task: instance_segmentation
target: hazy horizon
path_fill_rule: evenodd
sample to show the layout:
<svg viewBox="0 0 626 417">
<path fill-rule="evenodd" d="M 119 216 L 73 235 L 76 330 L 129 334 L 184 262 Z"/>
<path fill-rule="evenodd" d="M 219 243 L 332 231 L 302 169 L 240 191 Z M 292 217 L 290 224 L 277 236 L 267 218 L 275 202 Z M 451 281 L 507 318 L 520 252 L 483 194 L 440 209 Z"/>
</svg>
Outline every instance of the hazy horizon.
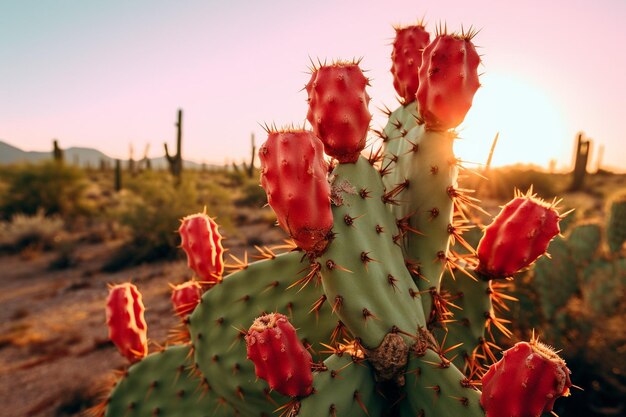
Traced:
<svg viewBox="0 0 626 417">
<path fill-rule="evenodd" d="M 462 139 L 456 146 L 457 155 L 465 161 L 484 163 L 495 132 L 501 132 L 493 162 L 495 166 L 525 163 L 545 166 L 553 158 L 561 169 L 570 165 L 576 132 L 581 130 L 594 140 L 592 167 L 599 144 L 604 146 L 603 166 L 626 169 L 622 122 L 626 107 L 626 56 L 614 50 L 626 40 L 620 26 L 626 17 L 626 1 L 610 0 L 594 3 L 561 0 L 546 4 L 535 0 L 514 5 L 483 0 L 474 2 L 444 1 L 416 7 L 409 1 L 376 2 L 372 1 L 320 2 L 309 8 L 285 0 L 246 4 L 240 0 L 227 3 L 191 1 L 180 4 L 161 1 L 86 3 L 47 0 L 36 3 L 18 2 L 0 3 L 0 57 L 5 64 L 0 69 L 0 138 L 23 149 L 50 150 L 53 137 L 64 147 L 94 147 L 113 157 L 127 158 L 130 143 L 139 158 L 148 142 L 151 157 L 163 156 L 163 141 L 174 147 L 176 110 L 184 109 L 183 149 L 185 158 L 199 162 L 223 164 L 225 159 L 240 161 L 249 158 L 251 132 L 256 134 L 257 147 L 264 139 L 263 123 L 289 124 L 302 122 L 306 114 L 306 94 L 300 90 L 308 79 L 309 57 L 323 59 L 363 57 L 362 65 L 371 79 L 373 129 L 385 122 L 379 107 L 398 107 L 389 71 L 393 25 L 414 23 L 423 16 L 431 33 L 439 22 L 445 21 L 450 31 L 473 25 L 481 30 L 475 39 L 483 58 L 481 88 L 464 124 L 459 129 Z"/>
</svg>

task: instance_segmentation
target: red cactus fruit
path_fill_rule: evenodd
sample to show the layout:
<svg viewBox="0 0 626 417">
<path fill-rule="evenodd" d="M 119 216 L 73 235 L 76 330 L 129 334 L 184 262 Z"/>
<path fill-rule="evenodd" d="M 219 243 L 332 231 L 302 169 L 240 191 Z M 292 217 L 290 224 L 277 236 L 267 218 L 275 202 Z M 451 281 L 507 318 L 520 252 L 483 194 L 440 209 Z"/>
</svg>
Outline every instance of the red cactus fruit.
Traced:
<svg viewBox="0 0 626 417">
<path fill-rule="evenodd" d="M 218 230 L 218 226 L 213 219 L 204 212 L 184 217 L 178 230 L 181 237 L 181 246 L 187 255 L 188 265 L 195 273 L 200 280 L 202 285 L 210 287 L 221 281 L 224 268 L 223 254 L 224 250 L 221 242 L 222 238 Z"/>
<path fill-rule="evenodd" d="M 352 163 L 356 161 L 365 145 L 367 133 L 372 116 L 368 109 L 370 98 L 365 89 L 368 84 L 368 80 L 364 75 L 356 62 L 337 62 L 331 65 L 324 65 L 314 69 L 306 88 L 309 106 L 307 117 L 313 128 L 314 133 L 322 140 L 326 154 L 335 158 L 341 163 Z"/>
<path fill-rule="evenodd" d="M 422 53 L 430 41 L 430 35 L 421 24 L 416 25 L 396 28 L 396 36 L 394 42 L 391 56 L 392 62 L 391 72 L 393 76 L 393 84 L 396 91 L 401 98 L 404 105 L 415 100 L 419 82 L 418 70 L 422 61 Z"/>
<path fill-rule="evenodd" d="M 555 400 L 559 397 L 569 395 L 569 389 L 572 385 L 570 378 L 570 371 L 567 367 L 565 361 L 561 358 L 549 347 L 533 339 L 530 343 L 524 342 L 517 343 L 514 347 L 504 352 L 501 360 L 491 366 L 482 379 L 482 393 L 480 401 L 486 413 L 486 417 L 538 417 L 543 413 L 552 411 Z"/>
<path fill-rule="evenodd" d="M 333 224 L 333 220 L 330 203 L 330 186 L 327 179 L 328 165 L 324 159 L 322 142 L 311 132 L 302 130 L 269 131 L 268 139 L 261 147 L 259 153 L 261 164 L 261 185 L 265 189 L 269 203 L 276 213 L 279 225 L 291 236 L 299 247 L 306 251 L 317 253 L 322 253 L 328 243 L 328 236 Z"/>
<path fill-rule="evenodd" d="M 479 261 L 477 271 L 486 278 L 491 279 L 506 278 L 527 267 L 546 251 L 550 241 L 560 232 L 559 223 L 560 217 L 554 205 L 537 198 L 529 192 L 525 196 L 518 193 L 516 197 L 504 206 L 499 214 L 485 230 L 477 249 Z"/>
<path fill-rule="evenodd" d="M 446 34 L 437 36 L 423 51 L 421 67 L 419 69 L 419 85 L 416 96 L 418 101 L 420 114 L 424 120 L 426 128 L 430 130 L 446 130 L 458 126 L 464 119 L 471 106 L 474 95 L 480 85 L 477 70 L 480 60 L 475 48 L 470 39 L 472 35 L 464 36 Z"/>
<path fill-rule="evenodd" d="M 197 281 L 191 280 L 172 287 L 171 300 L 175 311 L 178 316 L 183 318 L 192 312 L 199 303 L 202 293 L 202 287 Z"/>
<path fill-rule="evenodd" d="M 245 337 L 247 348 L 247 356 L 255 365 L 255 371 L 257 376 L 267 381 L 271 389 L 275 390 L 284 395 L 291 396 L 306 396 L 311 394 L 313 377 L 311 369 L 312 357 L 298 338 L 295 329 L 284 315 L 277 313 L 272 313 L 257 317 Z"/>
<path fill-rule="evenodd" d="M 127 283 L 111 286 L 109 292 L 106 304 L 106 321 L 109 332 L 109 337 L 116 346 L 121 354 L 131 362 L 135 362 L 145 357 L 148 351 L 147 342 L 147 325 L 144 318 L 144 313 L 145 309 L 142 301 L 142 297 L 135 285 Z"/>
</svg>

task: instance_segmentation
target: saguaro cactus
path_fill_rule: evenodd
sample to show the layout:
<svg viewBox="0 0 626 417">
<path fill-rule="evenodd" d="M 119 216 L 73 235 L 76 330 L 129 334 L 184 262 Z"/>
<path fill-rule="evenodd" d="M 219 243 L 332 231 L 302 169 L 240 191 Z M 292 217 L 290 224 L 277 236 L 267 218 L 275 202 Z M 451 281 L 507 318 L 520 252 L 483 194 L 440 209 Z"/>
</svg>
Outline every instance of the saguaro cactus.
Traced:
<svg viewBox="0 0 626 417">
<path fill-rule="evenodd" d="M 119 192 L 121 190 L 122 186 L 122 175 L 121 160 L 119 159 L 115 159 L 114 178 L 114 187 L 115 191 Z"/>
<path fill-rule="evenodd" d="M 244 161 L 243 167 L 248 177 L 251 178 L 253 177 L 254 173 L 255 160 L 257 152 L 256 147 L 255 140 L 255 136 L 253 132 L 251 135 L 251 157 L 249 165 L 245 162 Z"/>
<path fill-rule="evenodd" d="M 59 147 L 58 140 L 54 138 L 53 143 L 53 153 L 52 151 L 54 161 L 59 162 L 57 163 L 62 163 L 64 159 L 64 155 L 63 150 Z"/>
<path fill-rule="evenodd" d="M 182 109 L 179 109 L 177 115 L 177 121 L 175 125 L 177 130 L 176 153 L 171 155 L 169 152 L 167 143 L 164 143 L 164 147 L 166 156 L 171 174 L 173 175 L 177 182 L 180 182 L 180 179 L 183 167 L 182 154 L 181 150 L 182 134 Z"/>
<path fill-rule="evenodd" d="M 579 190 L 582 188 L 585 177 L 587 173 L 587 167 L 589 159 L 589 155 L 591 150 L 591 139 L 585 139 L 582 132 L 577 134 L 574 165 L 574 169 L 572 173 L 572 182 L 570 190 L 575 191 Z"/>
<path fill-rule="evenodd" d="M 256 417 L 281 412 L 283 416 L 370 416 L 485 417 L 477 387 L 489 364 L 496 361 L 491 327 L 507 330 L 495 315 L 493 304 L 501 303 L 497 282 L 526 267 L 542 254 L 556 232 L 560 218 L 555 205 L 542 202 L 529 195 L 518 195 L 488 229 L 477 257 L 474 249 L 462 239 L 464 213 L 479 203 L 457 186 L 458 162 L 452 151 L 455 127 L 464 119 L 479 84 L 477 70 L 479 58 L 472 43 L 473 33 L 448 34 L 441 31 L 429 45 L 423 26 L 415 30 L 396 30 L 404 39 L 394 43 L 394 68 L 401 106 L 389 114 L 389 123 L 379 132 L 384 146 L 364 154 L 370 121 L 368 82 L 357 62 L 339 61 L 314 68 L 306 86 L 312 130 L 288 128 L 268 131 L 268 140 L 260 147 L 261 182 L 281 225 L 293 238 L 289 253 L 277 254 L 277 248 L 259 248 L 258 262 L 233 265 L 234 273 L 212 280 L 187 320 L 189 363 L 181 361 L 182 349 L 176 346 L 152 355 L 129 369 L 128 376 L 113 389 L 103 410 L 110 416 L 172 416 L 171 405 L 160 400 L 178 394 L 184 415 L 199 416 L 211 413 Z M 215 245 L 205 223 L 207 233 L 190 235 L 184 226 L 180 228 L 186 252 L 203 250 L 199 263 L 223 254 L 221 245 Z M 489 378 L 490 390 L 482 400 L 492 410 L 506 410 L 507 395 L 499 395 L 507 377 Z M 524 398 L 536 404 L 546 403 L 535 395 L 553 395 L 543 409 L 548 410 L 563 390 L 527 392 Z M 509 374 L 524 375 L 525 362 L 509 361 L 506 367 Z M 450 251 L 452 241 L 463 243 L 469 254 L 462 256 Z M 503 245 L 516 250 L 512 263 L 498 248 Z M 549 358 L 563 373 L 566 365 L 552 353 Z M 418 71 L 404 71 L 416 67 L 416 56 L 425 48 Z M 419 42 L 407 41 L 405 34 L 419 33 Z M 191 397 L 199 391 L 208 393 L 204 402 Z M 192 371 L 184 377 L 174 375 L 186 366 Z M 464 353 L 457 357 L 458 342 L 463 344 Z M 185 387 L 194 385 L 198 388 L 188 395 Z"/>
</svg>

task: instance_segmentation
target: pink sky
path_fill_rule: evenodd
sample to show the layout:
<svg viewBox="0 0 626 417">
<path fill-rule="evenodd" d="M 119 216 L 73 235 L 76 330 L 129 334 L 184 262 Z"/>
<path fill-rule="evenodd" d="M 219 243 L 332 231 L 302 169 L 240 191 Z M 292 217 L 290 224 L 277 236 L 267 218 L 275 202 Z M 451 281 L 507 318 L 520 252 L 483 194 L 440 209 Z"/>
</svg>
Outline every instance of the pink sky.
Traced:
<svg viewBox="0 0 626 417">
<path fill-rule="evenodd" d="M 475 39 L 483 55 L 483 86 L 461 132 L 465 139 L 456 151 L 462 159 L 484 162 L 493 135 L 499 130 L 502 137 L 493 162 L 498 165 L 516 162 L 545 164 L 555 157 L 561 166 L 569 165 L 575 132 L 582 130 L 605 147 L 604 164 L 626 169 L 626 142 L 622 125 L 626 115 L 626 30 L 626 4 L 623 0 L 587 1 L 466 2 L 454 1 L 320 1 L 308 3 L 288 1 L 190 1 L 182 2 L 148 1 L 92 3 L 48 0 L 39 2 L 3 2 L 0 11 L 0 139 L 28 150 L 50 150 L 52 138 L 58 138 L 62 146 L 93 146 L 112 156 L 126 158 L 131 142 L 138 157 L 149 142 L 152 156 L 161 156 L 164 140 L 173 145 L 176 108 L 184 108 L 184 158 L 221 164 L 226 159 L 248 158 L 250 132 L 256 133 L 258 143 L 265 139 L 260 123 L 302 123 L 306 114 L 306 94 L 300 90 L 306 82 L 309 58 L 342 58 L 363 57 L 362 66 L 372 80 L 373 128 L 384 122 L 376 107 L 397 105 L 389 71 L 390 42 L 394 24 L 411 24 L 424 15 L 430 31 L 443 20 L 451 31 L 472 25 L 482 30 Z"/>
</svg>

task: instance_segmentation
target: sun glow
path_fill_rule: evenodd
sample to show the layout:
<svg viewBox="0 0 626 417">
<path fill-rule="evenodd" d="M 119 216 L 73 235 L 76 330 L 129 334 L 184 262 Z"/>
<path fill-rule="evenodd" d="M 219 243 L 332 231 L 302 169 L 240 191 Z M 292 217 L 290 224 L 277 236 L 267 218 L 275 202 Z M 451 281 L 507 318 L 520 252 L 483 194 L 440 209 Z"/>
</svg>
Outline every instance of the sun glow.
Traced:
<svg viewBox="0 0 626 417">
<path fill-rule="evenodd" d="M 554 101 L 537 87 L 515 76 L 499 74 L 486 74 L 481 77 L 482 86 L 477 92 L 472 106 L 464 122 L 459 129 L 460 140 L 456 143 L 455 152 L 463 161 L 485 164 L 493 139 L 499 131 L 499 139 L 493 156 L 492 165 L 497 166 L 517 164 L 533 164 L 546 167 L 553 158 L 562 164 L 567 156 L 569 141 L 566 125 L 562 115 Z"/>
</svg>

